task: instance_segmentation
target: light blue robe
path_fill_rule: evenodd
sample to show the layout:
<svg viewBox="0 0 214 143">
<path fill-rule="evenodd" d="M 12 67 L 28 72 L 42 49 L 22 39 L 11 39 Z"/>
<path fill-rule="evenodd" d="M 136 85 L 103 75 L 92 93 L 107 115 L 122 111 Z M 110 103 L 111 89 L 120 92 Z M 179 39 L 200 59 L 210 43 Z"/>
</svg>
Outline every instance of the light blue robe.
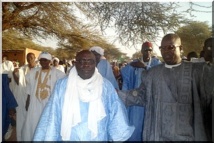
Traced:
<svg viewBox="0 0 214 143">
<path fill-rule="evenodd" d="M 109 62 L 105 59 L 101 59 L 97 66 L 97 68 L 99 72 L 102 76 L 110 81 L 114 87 L 114 88 L 119 90 L 119 87 L 116 79 L 113 73 L 112 68 Z"/>
<path fill-rule="evenodd" d="M 91 139 L 91 133 L 88 128 L 88 124 L 87 120 L 89 103 L 83 102 L 80 101 L 80 109 L 82 122 L 72 128 L 70 137 L 70 141 L 113 141 L 111 140 L 118 141 L 124 141 L 128 139 L 134 131 L 134 127 L 128 125 L 128 121 L 127 112 L 125 106 L 118 96 L 115 89 L 109 81 L 104 78 L 103 81 L 103 92 L 102 99 L 105 109 L 106 115 L 98 124 L 98 133 L 97 138 Z M 34 141 L 62 141 L 60 133 L 62 117 L 62 110 L 67 83 L 68 77 L 58 80 L 55 86 L 53 93 L 50 98 L 43 112 L 36 130 L 34 137 Z"/>
<path fill-rule="evenodd" d="M 132 135 L 129 139 L 129 141 L 143 141 L 142 134 L 143 134 L 143 130 L 144 112 L 144 107 L 140 106 L 129 106 L 131 107 L 127 107 L 129 122 L 130 120 L 130 125 L 134 125 L 135 129 L 134 133 Z M 139 87 L 143 79 L 142 74 L 142 72 L 146 69 L 142 68 L 135 68 L 128 64 L 127 66 L 121 69 L 122 79 L 123 77 L 123 83 L 122 90 L 130 90 Z M 155 66 L 161 63 L 161 61 L 160 60 L 156 58 L 152 58 L 151 60 L 151 64 L 149 65 L 147 65 L 147 70 L 154 66 Z M 135 62 L 134 60 L 133 62 Z"/>
</svg>

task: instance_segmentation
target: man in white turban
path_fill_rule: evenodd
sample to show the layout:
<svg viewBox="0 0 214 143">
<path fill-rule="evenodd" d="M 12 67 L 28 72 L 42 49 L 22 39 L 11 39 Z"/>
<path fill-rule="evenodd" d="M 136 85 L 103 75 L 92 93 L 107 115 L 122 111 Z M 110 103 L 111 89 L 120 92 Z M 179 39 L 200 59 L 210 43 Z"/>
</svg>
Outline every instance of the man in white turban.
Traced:
<svg viewBox="0 0 214 143">
<path fill-rule="evenodd" d="M 134 128 L 129 126 L 128 123 L 126 108 L 119 98 L 116 91 L 112 85 L 107 79 L 103 78 L 96 68 L 96 64 L 95 57 L 91 52 L 87 50 L 83 50 L 77 54 L 75 66 L 74 66 L 66 77 L 57 81 L 55 88 L 52 94 L 42 115 L 36 130 L 34 138 L 34 141 L 125 141 L 130 137 L 134 130 Z"/>
<path fill-rule="evenodd" d="M 53 67 L 65 73 L 65 69 L 64 66 L 59 64 L 60 60 L 56 57 L 54 57 L 53 60 Z"/>
<path fill-rule="evenodd" d="M 113 73 L 112 68 L 109 62 L 105 59 L 104 54 L 104 49 L 102 49 L 102 48 L 98 46 L 93 46 L 95 47 L 91 47 L 89 50 L 95 55 L 96 59 L 96 64 L 97 68 L 101 75 L 107 79 L 112 83 L 116 90 L 117 88 L 119 91 L 119 87 L 116 79 Z"/>
<path fill-rule="evenodd" d="M 26 88 L 27 95 L 28 95 L 25 107 L 27 111 L 25 123 L 24 122 L 22 133 L 22 141 L 32 141 L 34 133 L 36 127 L 42 112 L 50 96 L 56 81 L 61 78 L 65 76 L 65 74 L 59 70 L 53 68 L 52 69 L 50 65 L 52 58 L 52 57 L 49 53 L 45 52 L 42 52 L 38 57 L 41 67 L 35 68 L 37 69 L 32 69 L 26 76 L 27 87 Z"/>
</svg>

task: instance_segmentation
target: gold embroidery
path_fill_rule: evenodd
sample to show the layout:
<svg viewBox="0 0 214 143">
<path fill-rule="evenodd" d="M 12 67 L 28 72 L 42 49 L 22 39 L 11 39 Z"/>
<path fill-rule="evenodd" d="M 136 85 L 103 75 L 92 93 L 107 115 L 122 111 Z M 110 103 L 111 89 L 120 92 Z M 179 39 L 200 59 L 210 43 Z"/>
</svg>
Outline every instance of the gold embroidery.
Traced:
<svg viewBox="0 0 214 143">
<path fill-rule="evenodd" d="M 48 92 L 45 88 L 44 90 L 40 91 L 40 97 L 42 100 L 46 98 L 48 94 Z"/>
<path fill-rule="evenodd" d="M 40 100 L 40 99 L 42 100 L 48 97 L 48 93 L 50 92 L 50 86 L 47 85 L 49 75 L 50 69 L 48 70 L 44 70 L 46 71 L 41 70 L 39 75 L 37 87 L 36 93 L 36 97 Z M 42 71 L 45 72 L 46 72 L 46 74 L 43 81 L 42 83 L 41 77 Z"/>
</svg>

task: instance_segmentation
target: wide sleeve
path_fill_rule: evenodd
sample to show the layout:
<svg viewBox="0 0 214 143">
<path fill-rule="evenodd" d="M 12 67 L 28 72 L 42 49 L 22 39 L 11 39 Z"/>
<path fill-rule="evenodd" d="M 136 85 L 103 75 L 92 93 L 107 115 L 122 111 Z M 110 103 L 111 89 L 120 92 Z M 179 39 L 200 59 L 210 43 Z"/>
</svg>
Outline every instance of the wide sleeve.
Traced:
<svg viewBox="0 0 214 143">
<path fill-rule="evenodd" d="M 111 67 L 110 63 L 106 60 L 100 60 L 99 64 L 98 62 L 97 68 L 100 74 L 111 82 L 114 87 L 114 88 L 119 89 L 119 87 L 116 79 L 113 73 L 112 67 Z"/>
<path fill-rule="evenodd" d="M 136 81 L 135 76 L 135 68 L 133 68 L 129 63 L 128 65 L 122 68 L 121 70 L 122 80 L 123 78 L 122 90 L 126 90 L 124 91 L 128 90 L 133 89 Z"/>
<path fill-rule="evenodd" d="M 36 141 L 61 141 L 60 131 L 61 127 L 61 107 L 63 100 L 62 100 L 64 93 L 66 85 L 63 79 L 56 81 L 55 87 L 51 96 L 50 97 L 50 98 L 44 109 L 37 127 L 35 131 L 34 138 L 33 140 Z"/>
<path fill-rule="evenodd" d="M 7 74 L 2 74 L 2 82 L 3 80 L 2 85 L 2 97 L 6 99 L 7 110 L 8 109 L 12 109 L 17 107 L 18 105 L 16 100 L 14 96 L 9 87 L 9 86 L 8 82 L 9 83 L 8 79 Z"/>
<path fill-rule="evenodd" d="M 118 95 L 123 102 L 126 106 L 145 106 L 147 101 L 146 94 L 146 89 L 143 83 L 141 83 L 140 87 L 132 90 L 124 91 L 118 91 Z"/>
<path fill-rule="evenodd" d="M 40 68 L 37 68 L 33 69 L 27 73 L 25 77 L 26 87 L 26 94 L 32 96 L 34 96 L 30 94 L 33 93 L 35 87 L 33 87 L 37 85 L 35 84 L 37 81 L 38 75 L 39 77 L 39 72 Z"/>
<path fill-rule="evenodd" d="M 133 126 L 129 126 L 128 118 L 127 113 L 126 107 L 125 106 L 120 99 L 117 94 L 115 90 L 112 87 L 110 95 L 109 93 L 108 96 L 112 95 L 111 97 L 111 101 L 112 101 L 109 107 L 109 111 L 110 113 L 109 118 L 110 116 L 108 128 L 109 141 L 126 141 L 132 134 L 134 130 L 134 128 Z"/>
</svg>

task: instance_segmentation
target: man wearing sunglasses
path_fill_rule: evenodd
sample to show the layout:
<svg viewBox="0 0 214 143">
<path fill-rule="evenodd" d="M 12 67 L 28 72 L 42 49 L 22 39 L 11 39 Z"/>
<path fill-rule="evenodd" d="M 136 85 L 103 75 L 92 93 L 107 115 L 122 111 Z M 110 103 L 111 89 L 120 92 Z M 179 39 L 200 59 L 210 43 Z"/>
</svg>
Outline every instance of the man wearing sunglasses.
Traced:
<svg viewBox="0 0 214 143">
<path fill-rule="evenodd" d="M 125 91 L 118 91 L 119 95 L 124 102 L 127 106 L 136 105 L 145 107 L 145 113 L 143 135 L 143 140 L 148 141 L 210 141 L 211 139 L 207 133 L 207 129 L 204 123 L 204 109 L 211 108 L 211 104 L 208 108 L 207 105 L 204 101 L 210 102 L 211 98 L 205 97 L 204 93 L 200 92 L 200 86 L 205 83 L 200 81 L 203 79 L 202 70 L 203 64 L 199 63 L 183 62 L 181 57 L 183 49 L 181 45 L 181 40 L 179 36 L 175 34 L 168 34 L 163 37 L 161 43 L 160 50 L 165 63 L 152 68 L 147 72 L 143 74 L 144 78 L 139 88 L 133 90 Z"/>
<path fill-rule="evenodd" d="M 161 64 L 161 62 L 158 58 L 154 57 L 152 57 L 153 47 L 152 43 L 151 43 L 147 41 L 142 44 L 141 51 L 142 57 L 138 58 L 140 59 L 135 60 L 123 68 L 122 67 L 121 72 L 123 80 L 122 90 L 129 90 L 140 87 L 141 81 L 144 77 L 142 76 L 142 72 L 151 68 L 157 65 Z M 143 124 L 144 116 L 144 107 L 138 106 L 132 106 L 127 108 L 130 124 L 135 126 L 135 130 L 131 137 L 130 136 L 129 141 L 142 141 Z"/>
</svg>

